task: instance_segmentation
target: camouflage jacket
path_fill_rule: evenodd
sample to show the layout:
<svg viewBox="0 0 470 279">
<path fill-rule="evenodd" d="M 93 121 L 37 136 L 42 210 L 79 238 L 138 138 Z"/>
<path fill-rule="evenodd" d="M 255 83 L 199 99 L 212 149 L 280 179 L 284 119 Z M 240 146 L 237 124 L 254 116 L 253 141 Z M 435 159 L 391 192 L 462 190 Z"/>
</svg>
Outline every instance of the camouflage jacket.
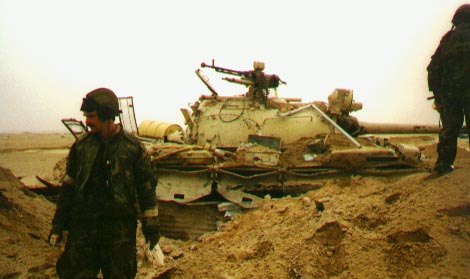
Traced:
<svg viewBox="0 0 470 279">
<path fill-rule="evenodd" d="M 434 92 L 434 94 L 441 92 L 457 92 L 470 86 L 470 24 L 459 24 L 453 29 L 445 34 L 442 38 L 437 49 L 431 58 L 431 61 L 427 67 L 428 75 L 428 82 L 429 90 Z"/>
<path fill-rule="evenodd" d="M 99 187 L 106 188 L 109 197 L 103 203 L 101 214 L 105 217 L 120 218 L 137 218 L 137 201 L 141 210 L 157 210 L 156 188 L 157 180 L 152 169 L 149 156 L 145 148 L 136 137 L 122 130 L 120 134 L 111 139 L 107 145 L 107 150 L 109 166 L 109 172 L 104 176 L 109 183 L 105 185 L 94 185 L 93 168 L 100 150 L 104 144 L 97 135 L 88 134 L 78 140 L 73 144 L 69 153 L 64 181 L 53 221 L 53 225 L 61 226 L 66 229 L 68 222 L 80 219 L 94 218 L 88 214 L 89 199 L 93 198 L 93 195 L 86 195 L 89 187 Z"/>
</svg>

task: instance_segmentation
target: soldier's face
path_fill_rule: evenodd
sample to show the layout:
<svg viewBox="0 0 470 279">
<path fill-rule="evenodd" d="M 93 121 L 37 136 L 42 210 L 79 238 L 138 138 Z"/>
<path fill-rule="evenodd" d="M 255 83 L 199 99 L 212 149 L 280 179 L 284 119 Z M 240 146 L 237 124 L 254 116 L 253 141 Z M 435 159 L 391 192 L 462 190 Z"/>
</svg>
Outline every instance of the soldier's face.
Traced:
<svg viewBox="0 0 470 279">
<path fill-rule="evenodd" d="M 85 120 L 85 122 L 86 126 L 90 128 L 90 133 L 100 133 L 104 131 L 105 129 L 105 125 L 106 123 L 100 119 L 99 120 L 98 114 L 95 109 L 95 111 L 91 112 L 84 112 Z"/>
</svg>

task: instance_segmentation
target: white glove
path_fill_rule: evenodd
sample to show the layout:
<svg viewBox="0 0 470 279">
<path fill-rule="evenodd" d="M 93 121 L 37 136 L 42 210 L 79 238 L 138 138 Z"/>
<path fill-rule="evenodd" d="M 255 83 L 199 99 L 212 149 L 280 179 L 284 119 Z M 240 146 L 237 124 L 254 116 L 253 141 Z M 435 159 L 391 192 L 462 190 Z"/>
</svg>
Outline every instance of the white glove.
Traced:
<svg viewBox="0 0 470 279">
<path fill-rule="evenodd" d="M 147 242 L 144 244 L 145 258 L 150 264 L 160 266 L 164 266 L 164 256 L 159 244 L 156 244 L 153 249 L 150 249 L 150 244 Z"/>
</svg>

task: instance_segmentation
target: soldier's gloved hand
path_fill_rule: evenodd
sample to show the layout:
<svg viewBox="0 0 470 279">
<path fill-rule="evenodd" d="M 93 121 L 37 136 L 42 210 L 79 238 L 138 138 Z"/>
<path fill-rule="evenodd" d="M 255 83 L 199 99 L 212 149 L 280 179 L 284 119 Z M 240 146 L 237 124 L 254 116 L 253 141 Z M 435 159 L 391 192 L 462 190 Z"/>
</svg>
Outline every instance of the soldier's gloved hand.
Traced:
<svg viewBox="0 0 470 279">
<path fill-rule="evenodd" d="M 52 246 L 58 246 L 61 241 L 63 237 L 63 227 L 59 225 L 54 225 L 51 230 L 48 238 L 49 244 Z"/>
<path fill-rule="evenodd" d="M 144 235 L 146 242 L 149 242 L 150 249 L 153 249 L 154 247 L 158 242 L 160 238 L 160 224 L 158 216 L 158 211 L 152 210 L 148 210 L 143 213 L 145 214 L 144 215 L 142 221 L 142 231 Z"/>
<path fill-rule="evenodd" d="M 440 110 L 442 102 L 442 93 L 438 91 L 434 91 L 433 94 L 434 101 L 433 106 L 433 107 L 436 111 L 440 112 Z"/>
<path fill-rule="evenodd" d="M 440 112 L 441 105 L 440 105 L 439 101 L 435 100 L 434 101 L 433 107 L 436 111 Z"/>
</svg>

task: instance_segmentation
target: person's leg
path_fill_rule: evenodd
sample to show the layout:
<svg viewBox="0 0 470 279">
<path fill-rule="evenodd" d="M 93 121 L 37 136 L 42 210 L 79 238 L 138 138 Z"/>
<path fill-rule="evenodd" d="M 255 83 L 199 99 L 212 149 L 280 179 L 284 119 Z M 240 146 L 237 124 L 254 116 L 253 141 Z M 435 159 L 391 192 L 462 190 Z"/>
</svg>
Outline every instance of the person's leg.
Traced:
<svg viewBox="0 0 470 279">
<path fill-rule="evenodd" d="M 96 276 L 99 272 L 99 260 L 97 256 L 97 249 L 94 241 L 97 235 L 84 226 L 78 225 L 73 225 L 69 232 L 65 249 L 61 256 L 59 258 L 56 264 L 56 269 L 60 279 L 85 278 L 96 278 Z"/>
<path fill-rule="evenodd" d="M 452 170 L 452 166 L 455 160 L 457 149 L 457 139 L 463 124 L 464 113 L 462 102 L 454 100 L 448 100 L 441 103 L 440 106 L 440 115 L 443 126 L 439 134 L 439 142 L 437 147 L 438 157 L 434 170 L 437 172 L 444 173 Z"/>
<path fill-rule="evenodd" d="M 468 137 L 469 143 L 469 148 L 470 146 L 470 87 L 463 92 L 465 92 L 463 104 L 464 104 L 464 110 L 465 120 L 466 132 Z"/>
<path fill-rule="evenodd" d="M 101 268 L 105 279 L 130 279 L 135 278 L 137 270 L 136 255 L 136 236 L 137 220 L 129 220 L 109 219 L 107 220 L 103 220 L 100 225 L 100 254 L 100 260 L 102 264 Z"/>
</svg>

